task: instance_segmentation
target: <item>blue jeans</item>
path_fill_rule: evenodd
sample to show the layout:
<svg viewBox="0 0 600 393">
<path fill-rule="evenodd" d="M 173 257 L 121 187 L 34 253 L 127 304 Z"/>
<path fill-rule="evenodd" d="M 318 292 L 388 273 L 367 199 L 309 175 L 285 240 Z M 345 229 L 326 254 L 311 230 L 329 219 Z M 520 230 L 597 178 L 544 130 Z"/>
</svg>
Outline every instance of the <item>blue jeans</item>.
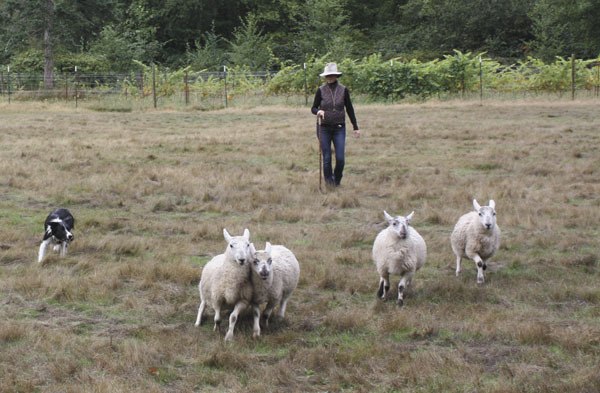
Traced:
<svg viewBox="0 0 600 393">
<path fill-rule="evenodd" d="M 321 125 L 320 130 L 320 142 L 323 158 L 323 173 L 326 183 L 330 185 L 337 186 L 340 184 L 342 178 L 345 161 L 345 145 L 346 131 L 345 126 L 340 127 Z M 332 142 L 334 147 L 335 157 L 335 169 L 332 170 Z"/>
</svg>

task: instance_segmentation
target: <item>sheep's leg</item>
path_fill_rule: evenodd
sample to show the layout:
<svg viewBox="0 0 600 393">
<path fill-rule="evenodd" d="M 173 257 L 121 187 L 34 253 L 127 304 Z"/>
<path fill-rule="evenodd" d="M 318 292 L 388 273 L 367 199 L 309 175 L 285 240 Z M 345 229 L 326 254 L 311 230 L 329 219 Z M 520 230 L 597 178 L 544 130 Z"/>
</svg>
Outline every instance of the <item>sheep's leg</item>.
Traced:
<svg viewBox="0 0 600 393">
<path fill-rule="evenodd" d="M 390 286 L 389 281 L 389 274 L 385 274 L 380 277 L 379 288 L 377 293 L 377 297 L 386 300 L 388 291 L 389 291 Z"/>
<path fill-rule="evenodd" d="M 274 302 L 269 302 L 266 306 L 264 311 L 263 314 L 263 325 L 265 328 L 268 327 L 270 317 L 276 305 Z"/>
<path fill-rule="evenodd" d="M 484 275 L 483 271 L 487 268 L 486 264 L 484 262 L 478 254 L 474 254 L 473 259 L 476 265 L 477 271 L 477 283 L 479 284 L 483 284 L 484 282 Z"/>
<path fill-rule="evenodd" d="M 200 326 L 201 322 L 202 315 L 206 304 L 207 303 L 203 300 L 202 300 L 199 307 L 197 317 L 195 324 L 196 327 Z"/>
<path fill-rule="evenodd" d="M 217 305 L 214 309 L 215 313 L 214 320 L 214 324 L 213 331 L 218 331 L 221 321 L 221 312 L 220 305 Z"/>
<path fill-rule="evenodd" d="M 285 315 L 287 304 L 289 297 L 289 293 L 288 295 L 284 295 L 280 303 L 279 309 L 278 312 L 278 316 L 282 318 L 283 319 Z"/>
<path fill-rule="evenodd" d="M 398 285 L 398 298 L 397 302 L 398 306 L 402 306 L 403 305 L 403 301 L 404 291 L 406 288 L 410 283 L 412 279 L 414 272 L 408 272 L 403 275 L 402 276 L 400 281 Z"/>
<path fill-rule="evenodd" d="M 239 302 L 235 305 L 234 309 L 231 314 L 229 320 L 229 327 L 225 337 L 225 341 L 229 341 L 233 339 L 234 328 L 238 318 L 238 315 L 246 309 L 247 305 L 243 302 Z"/>
<path fill-rule="evenodd" d="M 50 237 L 49 239 L 42 241 L 40 245 L 38 256 L 38 263 L 42 262 L 46 252 L 46 249 L 51 240 Z"/>
<path fill-rule="evenodd" d="M 461 270 L 461 259 L 462 259 L 460 255 L 457 255 L 456 260 L 456 276 L 458 277 Z"/>
<path fill-rule="evenodd" d="M 260 316 L 261 314 L 259 305 L 254 305 L 252 306 L 253 310 L 253 338 L 258 338 L 260 335 L 261 330 L 260 327 Z"/>
</svg>

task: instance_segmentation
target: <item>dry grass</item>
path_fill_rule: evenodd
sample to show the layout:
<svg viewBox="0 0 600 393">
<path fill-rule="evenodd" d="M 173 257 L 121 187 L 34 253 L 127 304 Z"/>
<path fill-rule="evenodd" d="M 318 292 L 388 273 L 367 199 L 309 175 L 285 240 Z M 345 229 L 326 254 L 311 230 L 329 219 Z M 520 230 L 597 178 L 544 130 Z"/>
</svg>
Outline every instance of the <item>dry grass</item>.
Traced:
<svg viewBox="0 0 600 393">
<path fill-rule="evenodd" d="M 600 235 L 600 120 L 597 101 L 531 102 L 453 102 L 387 106 L 360 106 L 356 109 L 365 136 L 359 140 L 348 138 L 346 175 L 341 189 L 321 195 L 318 190 L 318 160 L 313 119 L 305 107 L 269 107 L 202 112 L 169 110 L 125 113 L 101 112 L 44 104 L 2 104 L 0 131 L 0 384 L 1 392 L 225 392 L 340 392 L 595 392 L 600 390 L 600 291 L 599 283 Z M 292 248 L 301 263 L 301 280 L 283 321 L 276 319 L 259 340 L 252 340 L 250 319 L 239 321 L 234 344 L 226 345 L 208 322 L 198 329 L 193 327 L 198 303 L 197 285 L 202 265 L 225 248 L 222 227 L 239 234 L 247 226 L 259 248 L 266 240 Z M 383 224 L 382 209 L 398 215 L 416 211 L 413 223 L 429 244 L 428 262 L 416 276 L 402 308 L 375 300 L 378 278 L 370 258 L 371 243 Z M 476 286 L 474 263 L 463 260 L 463 275 L 454 277 L 449 235 L 457 218 L 471 208 L 471 199 L 495 199 L 504 242 L 489 266 L 484 287 Z M 66 259 L 50 255 L 43 264 L 34 263 L 46 214 L 56 206 L 68 207 L 76 216 L 75 240 Z"/>
</svg>

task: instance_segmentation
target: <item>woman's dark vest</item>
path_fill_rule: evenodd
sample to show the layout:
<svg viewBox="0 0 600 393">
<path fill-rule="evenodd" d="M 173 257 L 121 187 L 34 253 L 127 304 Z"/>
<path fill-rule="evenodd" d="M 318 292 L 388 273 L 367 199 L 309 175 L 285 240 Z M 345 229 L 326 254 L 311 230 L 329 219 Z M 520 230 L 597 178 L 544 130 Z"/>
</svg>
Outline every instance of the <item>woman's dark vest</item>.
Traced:
<svg viewBox="0 0 600 393">
<path fill-rule="evenodd" d="M 335 89 L 330 88 L 329 84 L 327 84 L 320 86 L 321 94 L 321 102 L 319 108 L 325 111 L 325 115 L 322 124 L 325 125 L 334 125 L 345 124 L 345 86 L 338 82 Z"/>
</svg>

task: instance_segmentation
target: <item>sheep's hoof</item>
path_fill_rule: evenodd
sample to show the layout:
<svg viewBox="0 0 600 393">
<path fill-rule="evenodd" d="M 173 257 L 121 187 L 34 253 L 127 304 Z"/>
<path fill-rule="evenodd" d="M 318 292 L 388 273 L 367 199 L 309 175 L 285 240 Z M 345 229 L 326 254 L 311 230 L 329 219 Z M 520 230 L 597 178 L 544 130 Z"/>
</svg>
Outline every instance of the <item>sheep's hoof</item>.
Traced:
<svg viewBox="0 0 600 393">
<path fill-rule="evenodd" d="M 398 307 L 402 307 L 403 305 L 403 299 L 398 299 L 397 301 L 397 305 Z"/>
</svg>

